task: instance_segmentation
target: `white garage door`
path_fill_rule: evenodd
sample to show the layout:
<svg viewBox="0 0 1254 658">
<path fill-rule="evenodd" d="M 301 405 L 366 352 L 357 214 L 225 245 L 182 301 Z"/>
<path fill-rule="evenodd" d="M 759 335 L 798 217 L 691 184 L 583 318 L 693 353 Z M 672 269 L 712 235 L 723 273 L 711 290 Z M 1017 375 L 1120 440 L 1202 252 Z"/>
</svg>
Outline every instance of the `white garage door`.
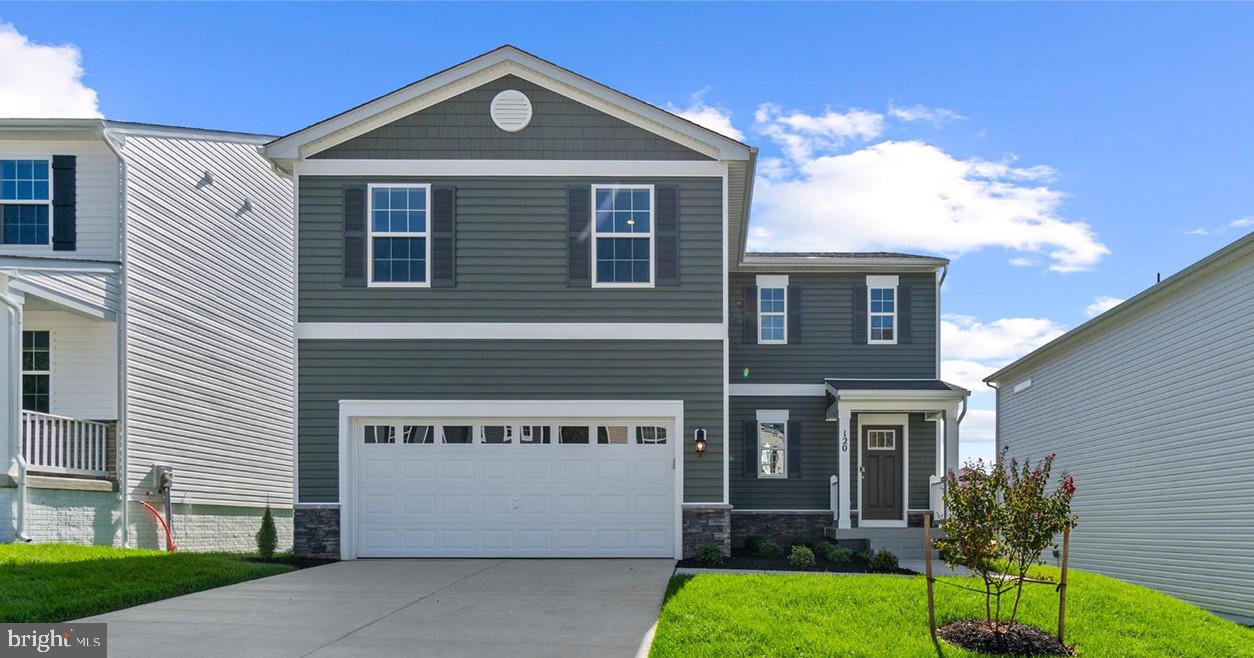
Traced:
<svg viewBox="0 0 1254 658">
<path fill-rule="evenodd" d="M 353 498 L 356 553 L 362 557 L 449 557 L 472 556 L 559 557 L 673 557 L 676 521 L 673 419 L 522 419 L 358 418 L 353 424 L 355 465 Z"/>
</svg>

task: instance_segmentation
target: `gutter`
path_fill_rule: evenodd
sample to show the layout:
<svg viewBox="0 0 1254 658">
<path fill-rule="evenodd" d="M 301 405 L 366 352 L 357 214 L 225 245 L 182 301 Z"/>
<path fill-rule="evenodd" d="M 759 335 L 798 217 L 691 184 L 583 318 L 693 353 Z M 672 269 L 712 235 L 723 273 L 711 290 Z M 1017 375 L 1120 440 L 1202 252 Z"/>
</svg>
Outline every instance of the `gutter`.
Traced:
<svg viewBox="0 0 1254 658">
<path fill-rule="evenodd" d="M 122 534 L 121 541 L 123 547 L 130 547 L 129 524 L 129 492 L 127 437 L 127 352 L 126 329 L 127 316 L 126 225 L 127 210 L 126 160 L 122 152 L 122 142 L 114 137 L 114 132 L 106 121 L 100 120 L 100 133 L 102 140 L 118 160 L 118 252 L 119 261 L 118 274 L 119 300 L 116 320 L 117 342 L 117 373 L 118 418 L 115 434 L 117 478 L 121 504 L 120 519 Z"/>
</svg>

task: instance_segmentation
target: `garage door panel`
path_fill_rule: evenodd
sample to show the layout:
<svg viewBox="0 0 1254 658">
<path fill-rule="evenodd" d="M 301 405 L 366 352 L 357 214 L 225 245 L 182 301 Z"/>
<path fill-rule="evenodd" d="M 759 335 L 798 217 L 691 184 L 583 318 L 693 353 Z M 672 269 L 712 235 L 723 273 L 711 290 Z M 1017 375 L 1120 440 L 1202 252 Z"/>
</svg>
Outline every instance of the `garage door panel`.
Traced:
<svg viewBox="0 0 1254 658">
<path fill-rule="evenodd" d="M 406 494 L 404 501 L 404 510 L 406 514 L 432 514 L 435 510 L 435 496 L 430 494 Z"/>
</svg>

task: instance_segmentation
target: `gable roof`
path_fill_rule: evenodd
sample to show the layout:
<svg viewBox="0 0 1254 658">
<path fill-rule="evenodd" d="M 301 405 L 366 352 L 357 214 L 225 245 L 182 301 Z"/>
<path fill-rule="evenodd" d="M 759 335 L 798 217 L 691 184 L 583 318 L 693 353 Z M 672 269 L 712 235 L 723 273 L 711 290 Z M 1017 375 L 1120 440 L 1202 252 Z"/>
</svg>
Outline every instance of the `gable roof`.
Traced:
<svg viewBox="0 0 1254 658">
<path fill-rule="evenodd" d="M 1196 279 L 1232 261 L 1254 257 L 1254 232 L 1251 232 L 1173 275 L 1090 320 L 988 376 L 983 380 L 987 383 L 997 383 L 1003 381 L 1025 365 L 1038 363 L 1042 360 L 1057 356 L 1115 327 L 1118 322 L 1172 293 Z"/>
<path fill-rule="evenodd" d="M 506 45 L 446 69 L 271 142 L 265 146 L 265 156 L 277 160 L 294 160 L 306 157 L 505 75 L 512 74 L 719 160 L 747 160 L 754 150 L 749 146 L 650 104 L 616 90 L 510 45 Z"/>
</svg>

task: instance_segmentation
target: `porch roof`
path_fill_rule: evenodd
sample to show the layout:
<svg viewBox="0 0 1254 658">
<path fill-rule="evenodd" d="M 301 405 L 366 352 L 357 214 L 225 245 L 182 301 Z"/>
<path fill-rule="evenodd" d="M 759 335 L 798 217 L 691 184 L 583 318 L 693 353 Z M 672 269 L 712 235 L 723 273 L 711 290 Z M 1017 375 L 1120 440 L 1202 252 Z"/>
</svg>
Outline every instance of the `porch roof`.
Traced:
<svg viewBox="0 0 1254 658">
<path fill-rule="evenodd" d="M 965 400 L 971 394 L 967 389 L 936 379 L 927 380 L 913 379 L 826 379 L 825 384 L 828 407 L 826 415 L 828 420 L 838 420 L 841 404 L 856 410 L 877 411 L 937 411 L 946 410 Z"/>
</svg>

